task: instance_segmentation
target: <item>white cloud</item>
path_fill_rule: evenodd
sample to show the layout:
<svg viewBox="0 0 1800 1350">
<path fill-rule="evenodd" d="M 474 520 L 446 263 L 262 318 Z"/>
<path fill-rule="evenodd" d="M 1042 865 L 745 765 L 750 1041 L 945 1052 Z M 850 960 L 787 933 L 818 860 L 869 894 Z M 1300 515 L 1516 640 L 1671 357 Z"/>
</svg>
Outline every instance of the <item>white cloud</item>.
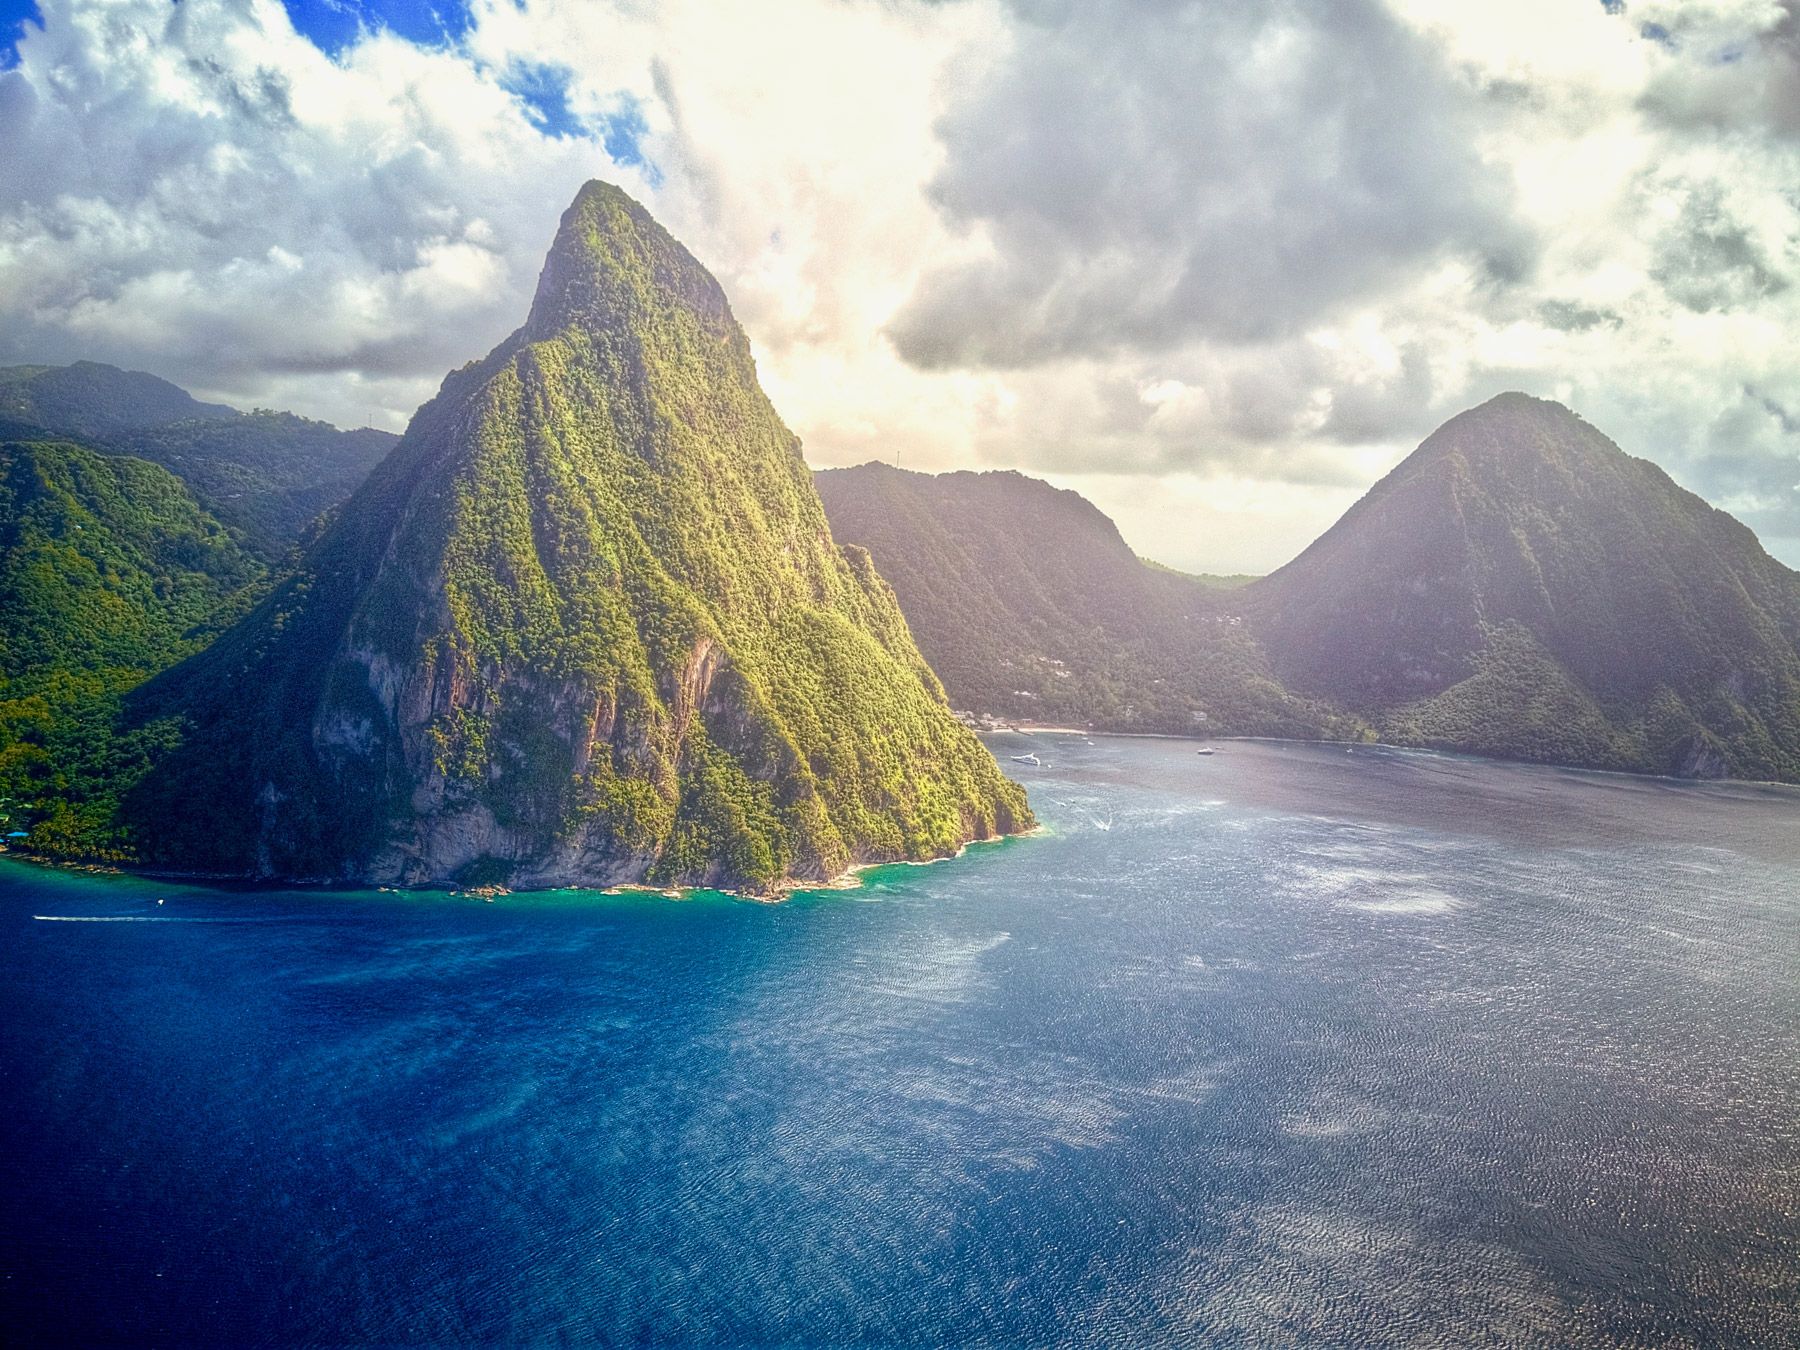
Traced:
<svg viewBox="0 0 1800 1350">
<path fill-rule="evenodd" d="M 46 0 L 44 30 L 27 32 L 18 68 L 0 79 L 0 180 L 7 184 L 0 219 L 0 346 L 10 359 L 91 357 L 151 368 L 209 394 L 260 403 L 281 390 L 311 411 L 359 422 L 376 403 L 390 422 L 403 418 L 448 369 L 478 354 L 518 322 L 554 221 L 582 178 L 601 171 L 632 180 L 587 143 L 542 136 L 496 79 L 453 51 L 426 51 L 393 37 L 371 37 L 334 62 L 294 31 L 280 4 L 193 0 L 176 8 L 161 0 Z"/>
<path fill-rule="evenodd" d="M 1478 6 L 1450 0 L 1283 6 L 889 0 L 773 0 L 757 5 L 474 0 L 466 34 L 428 49 L 376 33 L 327 58 L 269 0 L 48 0 L 0 86 L 0 360 L 102 359 L 159 372 L 211 397 L 397 426 L 448 370 L 484 352 L 522 319 L 557 216 L 586 177 L 609 177 L 640 197 L 719 276 L 754 342 L 765 384 L 817 464 L 897 457 L 910 467 L 1013 466 L 1093 489 L 1143 552 L 1210 568 L 1272 565 L 1445 417 L 1507 386 L 1563 398 L 1622 443 L 1748 517 L 1786 556 L 1800 561 L 1800 371 L 1789 358 L 1800 315 L 1800 19 L 1774 0 L 1640 0 L 1619 13 L 1573 0 Z M 516 92 L 523 74 L 548 71 L 591 134 L 558 137 Z"/>
</svg>

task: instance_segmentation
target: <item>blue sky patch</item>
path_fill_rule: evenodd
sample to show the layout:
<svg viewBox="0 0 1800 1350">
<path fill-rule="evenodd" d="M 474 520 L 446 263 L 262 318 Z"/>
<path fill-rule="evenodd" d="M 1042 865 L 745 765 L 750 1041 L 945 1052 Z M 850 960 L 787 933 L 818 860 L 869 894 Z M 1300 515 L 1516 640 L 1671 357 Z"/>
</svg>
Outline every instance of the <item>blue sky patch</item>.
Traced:
<svg viewBox="0 0 1800 1350">
<path fill-rule="evenodd" d="M 569 108 L 568 89 L 572 73 L 567 67 L 548 64 L 519 62 L 509 66 L 499 83 L 523 103 L 527 117 L 540 131 L 557 138 L 590 136 L 592 132 L 586 123 Z"/>
<path fill-rule="evenodd" d="M 648 130 L 639 100 L 629 94 L 620 95 L 617 110 L 604 116 L 601 123 L 602 143 L 607 155 L 615 164 L 641 168 L 652 187 L 660 185 L 662 178 L 661 170 L 642 153 L 642 140 Z"/>
<path fill-rule="evenodd" d="M 11 69 L 17 62 L 17 46 L 27 23 L 33 23 L 39 28 L 43 28 L 43 21 L 35 0 L 0 0 L 0 70 Z"/>
<path fill-rule="evenodd" d="M 472 21 L 465 0 L 282 0 L 285 8 L 297 31 L 334 60 L 365 33 L 384 29 L 420 47 L 452 45 L 466 36 Z"/>
<path fill-rule="evenodd" d="M 658 167 L 644 155 L 641 142 L 649 130 L 639 100 L 627 93 L 618 94 L 614 110 L 589 120 L 577 114 L 569 107 L 568 94 L 573 73 L 568 67 L 545 63 L 514 63 L 500 80 L 501 86 L 521 101 L 527 118 L 544 134 L 558 138 L 598 139 L 614 164 L 638 168 L 653 187 L 661 183 L 662 175 Z"/>
<path fill-rule="evenodd" d="M 367 34 L 384 31 L 420 47 L 440 48 L 458 45 L 473 27 L 467 0 L 281 0 L 295 30 L 335 61 Z M 643 153 L 642 142 L 648 130 L 640 101 L 627 93 L 618 95 L 610 111 L 590 120 L 579 115 L 568 104 L 572 70 L 560 64 L 516 62 L 507 68 L 499 83 L 521 102 L 526 116 L 539 131 L 551 137 L 598 139 L 613 163 L 639 169 L 653 186 L 661 183 L 662 173 Z M 0 0 L 0 72 L 17 65 L 19 42 L 29 24 L 44 27 L 37 0 Z"/>
</svg>

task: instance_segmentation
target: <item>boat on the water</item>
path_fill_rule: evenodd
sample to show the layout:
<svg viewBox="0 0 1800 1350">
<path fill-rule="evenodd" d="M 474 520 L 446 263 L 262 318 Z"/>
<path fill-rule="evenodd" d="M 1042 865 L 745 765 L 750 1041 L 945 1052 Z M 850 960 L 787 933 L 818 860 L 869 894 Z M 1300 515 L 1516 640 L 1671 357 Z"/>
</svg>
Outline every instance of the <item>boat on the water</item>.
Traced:
<svg viewBox="0 0 1800 1350">
<path fill-rule="evenodd" d="M 1203 756 L 1213 756 L 1216 752 L 1215 747 L 1209 746 L 1204 746 L 1196 749 L 1196 754 Z"/>
<path fill-rule="evenodd" d="M 1026 754 L 1010 756 L 1011 761 L 1034 766 L 1041 766 L 1041 760 L 1035 753 L 1028 753 Z"/>
</svg>

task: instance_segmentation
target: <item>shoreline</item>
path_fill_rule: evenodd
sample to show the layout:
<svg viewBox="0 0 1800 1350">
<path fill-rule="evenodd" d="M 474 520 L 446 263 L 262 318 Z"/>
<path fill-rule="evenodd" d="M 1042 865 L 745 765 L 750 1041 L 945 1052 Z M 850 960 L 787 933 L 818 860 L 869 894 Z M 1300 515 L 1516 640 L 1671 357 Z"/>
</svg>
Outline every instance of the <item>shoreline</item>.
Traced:
<svg viewBox="0 0 1800 1350">
<path fill-rule="evenodd" d="M 0 862 L 8 861 L 62 875 L 110 875 L 147 881 L 156 880 L 207 886 L 223 891 L 242 889 L 296 892 L 357 892 L 479 900 L 489 903 L 502 896 L 526 897 L 574 893 L 610 896 L 642 895 L 682 901 L 703 894 L 715 894 L 740 902 L 777 905 L 797 895 L 861 889 L 863 873 L 886 867 L 925 867 L 960 859 L 972 848 L 1045 834 L 1046 827 L 1039 823 L 1030 829 L 964 841 L 955 851 L 932 858 L 876 860 L 853 864 L 827 880 L 793 880 L 765 893 L 714 886 L 664 886 L 647 883 L 616 883 L 605 886 L 568 885 L 531 887 L 396 886 L 355 881 L 261 879 L 226 873 L 133 868 L 127 865 L 55 859 L 25 852 L 14 846 L 0 846 Z"/>
<path fill-rule="evenodd" d="M 260 879 L 239 874 L 157 868 L 141 869 L 122 863 L 53 859 L 13 845 L 0 844 L 0 859 L 65 875 L 116 876 L 209 886 L 220 890 L 249 889 L 343 892 L 356 891 L 492 901 L 497 897 L 582 893 L 611 896 L 652 895 L 681 901 L 706 892 L 749 903 L 780 904 L 799 894 L 856 890 L 862 887 L 861 874 L 885 867 L 923 867 L 960 859 L 973 847 L 1042 835 L 1048 827 L 1040 823 L 1027 830 L 964 841 L 954 852 L 925 859 L 897 859 L 855 863 L 827 880 L 787 880 L 767 893 L 712 886 L 667 886 L 644 883 L 617 883 L 606 886 L 567 885 L 530 887 L 433 885 L 405 886 L 321 879 Z M 1304 747 L 1339 747 L 1462 760 L 1470 762 L 1698 788 L 1711 787 L 1777 789 L 1800 794 L 1800 783 L 1761 779 L 1689 777 L 1504 757 L 1450 748 L 1365 740 L 1223 734 L 1208 737 L 1172 732 L 1102 730 L 1020 722 L 1004 728 L 976 732 L 981 737 L 1008 735 L 1157 740 L 1207 744 L 1226 742 Z"/>
<path fill-rule="evenodd" d="M 1634 780 L 1697 786 L 1727 786 L 1773 788 L 1800 791 L 1800 782 L 1730 777 L 1708 778 L 1604 768 L 1562 762 L 1512 758 L 1452 748 L 1339 738 L 1314 738 L 1224 734 L 1207 737 L 1168 732 L 1142 732 L 1018 725 L 980 735 L 1025 734 L 1078 734 L 1088 738 L 1149 739 L 1211 744 L 1224 742 L 1300 746 L 1339 746 L 1351 749 L 1383 750 L 1399 753 L 1439 756 L 1504 766 L 1552 770 Z"/>
</svg>

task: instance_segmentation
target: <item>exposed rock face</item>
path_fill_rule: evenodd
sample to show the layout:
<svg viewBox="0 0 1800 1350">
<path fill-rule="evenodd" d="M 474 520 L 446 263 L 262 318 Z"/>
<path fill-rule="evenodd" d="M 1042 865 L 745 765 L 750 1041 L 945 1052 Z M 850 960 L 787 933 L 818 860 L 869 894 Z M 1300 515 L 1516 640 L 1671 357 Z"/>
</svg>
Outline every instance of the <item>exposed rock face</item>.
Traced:
<svg viewBox="0 0 1800 1350">
<path fill-rule="evenodd" d="M 1714 739 L 1696 734 L 1676 755 L 1674 769 L 1676 776 L 1700 779 L 1721 779 L 1730 776 L 1730 763 L 1722 747 Z"/>
<path fill-rule="evenodd" d="M 394 450 L 307 553 L 298 572 L 243 624 L 145 693 L 143 715 L 178 714 L 189 729 L 183 745 L 134 798 L 131 810 L 145 858 L 181 866 L 293 878 L 560 885 L 648 881 L 761 889 L 834 875 L 856 862 L 928 858 L 1031 823 L 1022 793 L 953 717 L 867 555 L 835 546 L 796 442 L 760 392 L 747 343 L 715 281 L 633 201 L 609 185 L 589 184 L 565 216 L 526 325 L 483 360 L 451 375 Z"/>
</svg>

